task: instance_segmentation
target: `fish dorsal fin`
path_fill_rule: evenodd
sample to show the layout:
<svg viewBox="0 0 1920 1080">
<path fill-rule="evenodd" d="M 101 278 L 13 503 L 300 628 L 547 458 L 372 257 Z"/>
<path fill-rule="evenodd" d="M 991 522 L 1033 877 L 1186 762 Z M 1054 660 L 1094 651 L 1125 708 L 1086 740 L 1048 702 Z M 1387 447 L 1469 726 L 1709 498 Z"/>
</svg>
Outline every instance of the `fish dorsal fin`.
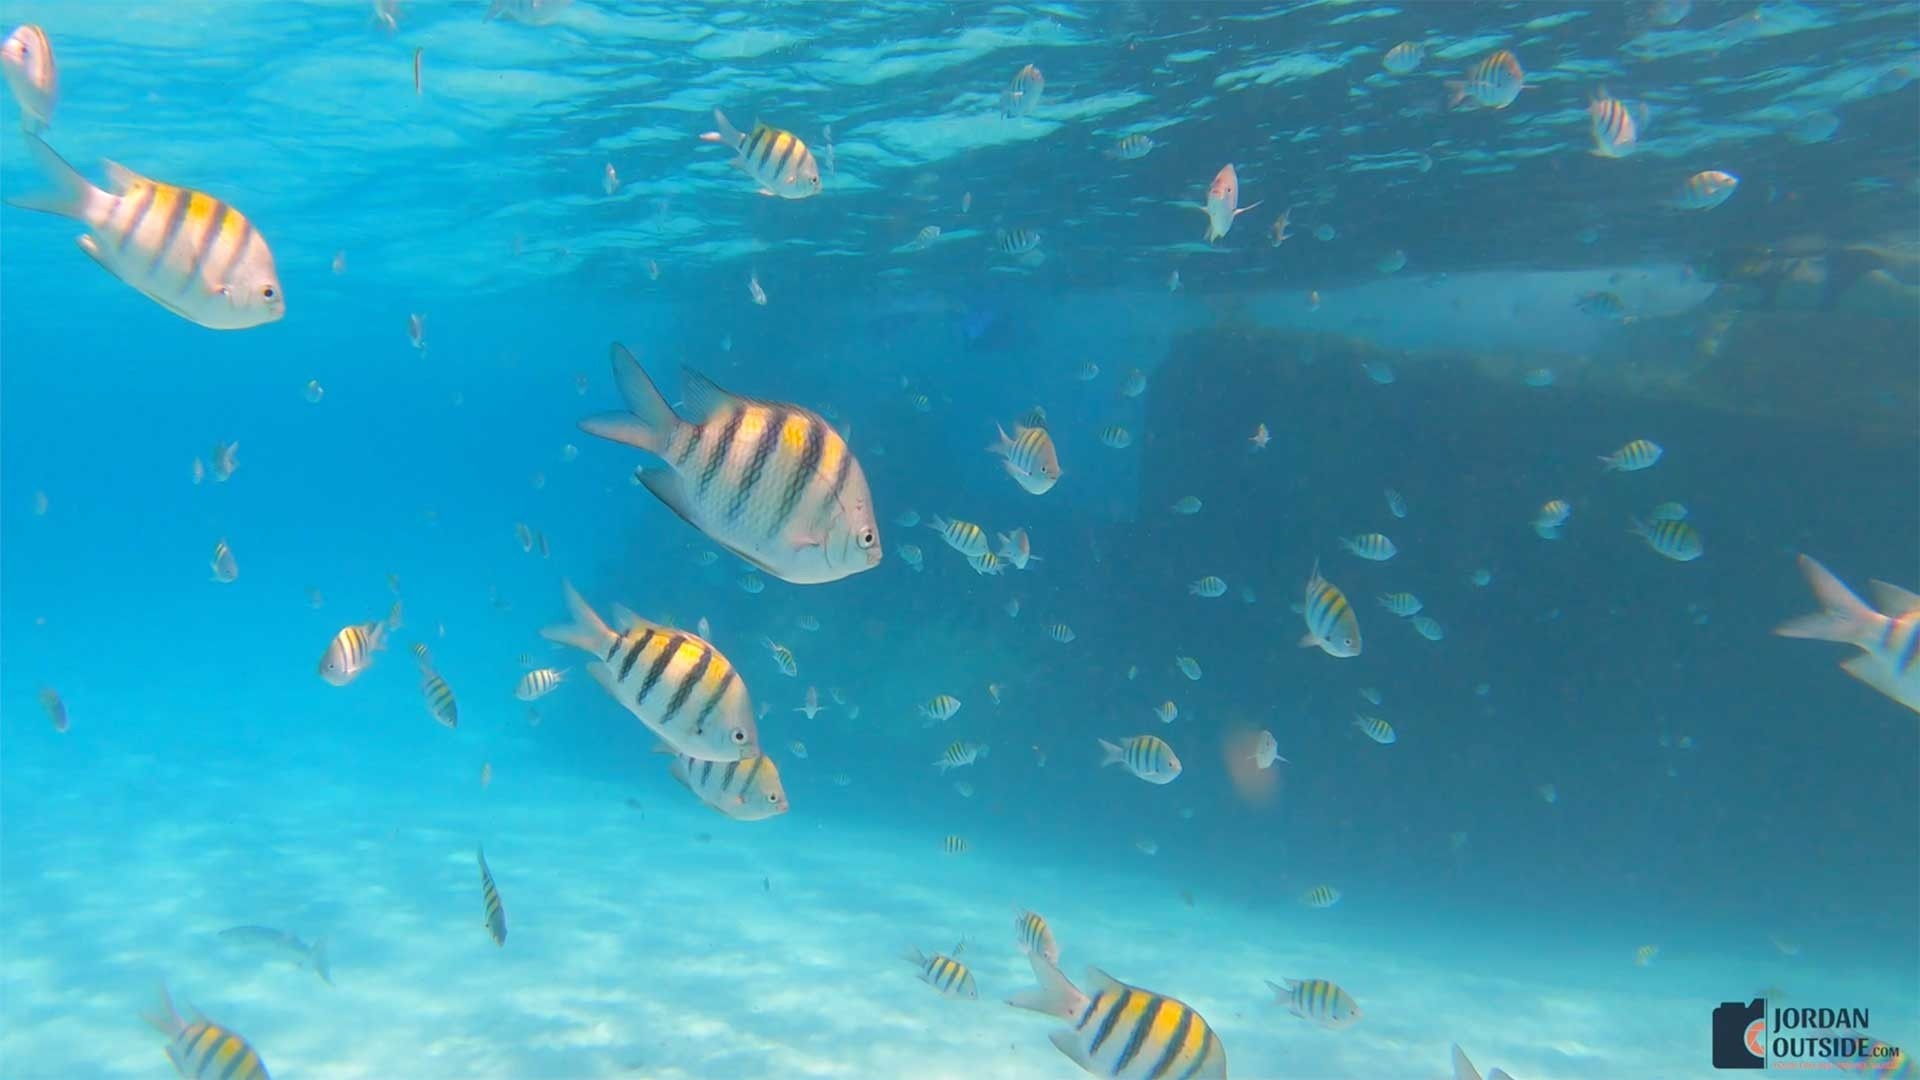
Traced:
<svg viewBox="0 0 1920 1080">
<path fill-rule="evenodd" d="M 1480 1074 L 1457 1044 L 1452 1047 L 1454 1080 L 1481 1080 Z"/>
<path fill-rule="evenodd" d="M 651 625 L 623 604 L 615 603 L 611 608 L 615 627 L 620 633 L 624 634 L 632 630 Z"/>
<path fill-rule="evenodd" d="M 1099 967 L 1089 966 L 1086 972 L 1086 986 L 1083 991 L 1090 997 L 1099 995 L 1104 992 L 1109 993 L 1125 989 L 1127 985 L 1112 977 Z"/>
<path fill-rule="evenodd" d="M 103 164 L 112 189 L 117 194 L 123 194 L 141 183 L 152 184 L 150 180 L 142 175 L 114 161 L 106 160 Z"/>
<path fill-rule="evenodd" d="M 1897 618 L 1920 609 L 1920 596 L 1903 588 L 1876 579 L 1869 582 L 1868 590 L 1876 609 L 1887 616 Z"/>
<path fill-rule="evenodd" d="M 698 418 L 698 422 L 705 422 L 721 412 L 738 406 L 751 400 L 727 391 L 702 374 L 690 368 L 682 368 L 683 401 L 690 414 Z"/>
</svg>

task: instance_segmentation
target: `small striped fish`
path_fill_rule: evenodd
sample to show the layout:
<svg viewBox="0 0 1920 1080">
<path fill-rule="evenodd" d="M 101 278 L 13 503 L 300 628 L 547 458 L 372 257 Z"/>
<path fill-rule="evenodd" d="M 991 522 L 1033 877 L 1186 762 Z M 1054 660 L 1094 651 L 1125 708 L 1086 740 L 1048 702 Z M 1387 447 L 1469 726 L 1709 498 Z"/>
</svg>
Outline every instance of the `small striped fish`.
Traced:
<svg viewBox="0 0 1920 1080">
<path fill-rule="evenodd" d="M 1379 744 L 1390 745 L 1397 741 L 1397 735 L 1391 724 L 1381 718 L 1356 714 L 1353 725 L 1369 738 Z"/>
<path fill-rule="evenodd" d="M 1190 681 L 1199 681 L 1202 677 L 1202 670 L 1197 660 L 1189 656 L 1179 656 L 1175 658 L 1175 667 Z"/>
<path fill-rule="evenodd" d="M 1027 64 L 1018 71 L 1002 96 L 1002 117 L 1030 116 L 1040 103 L 1044 92 L 1045 80 L 1039 69 L 1031 64 Z"/>
<path fill-rule="evenodd" d="M 180 1076 L 189 1080 L 271 1080 L 259 1055 L 244 1038 L 227 1028 L 198 1015 L 190 1022 L 179 1016 L 163 983 L 157 1008 L 142 1015 L 148 1023 L 170 1038 L 167 1054 Z"/>
<path fill-rule="evenodd" d="M 741 589 L 750 595 L 757 595 L 765 591 L 766 586 L 765 580 L 755 573 L 750 571 L 739 578 L 737 583 Z"/>
<path fill-rule="evenodd" d="M 324 653 L 317 670 L 323 679 L 335 686 L 346 686 L 371 665 L 374 653 L 385 648 L 386 625 L 380 622 L 348 626 L 338 632 Z"/>
<path fill-rule="evenodd" d="M 515 693 L 518 699 L 524 701 L 536 700 L 552 692 L 562 684 L 567 671 L 548 668 L 540 668 L 525 673 L 519 681 Z"/>
<path fill-rule="evenodd" d="M 56 733 L 64 733 L 70 729 L 70 723 L 67 708 L 57 692 L 51 688 L 42 688 L 37 696 L 40 703 Z"/>
<path fill-rule="evenodd" d="M 789 677 L 797 677 L 797 661 L 790 648 L 769 638 L 763 637 L 763 644 L 775 660 L 782 674 Z"/>
<path fill-rule="evenodd" d="M 691 423 L 677 415 L 630 352 L 616 342 L 611 348 L 612 366 L 627 412 L 598 414 L 580 421 L 583 431 L 644 450 L 664 459 L 665 467 L 645 468 L 638 475 L 641 483 L 680 517 L 754 566 L 793 584 L 831 582 L 878 565 L 883 555 L 871 494 L 863 471 L 844 439 L 818 414 L 797 406 L 736 396 L 689 369 L 683 372 L 686 405 L 699 420 Z"/>
<path fill-rule="evenodd" d="M 1017 941 L 1023 952 L 1043 956 L 1049 963 L 1058 964 L 1059 948 L 1045 919 L 1037 913 L 1024 909 L 1016 909 L 1015 927 Z"/>
<path fill-rule="evenodd" d="M 1137 133 L 1121 138 L 1110 148 L 1105 153 L 1108 158 L 1114 160 L 1137 160 L 1145 157 L 1155 148 L 1156 143 L 1150 136 L 1142 133 Z"/>
<path fill-rule="evenodd" d="M 1394 615 L 1404 617 L 1415 615 L 1422 610 L 1423 604 L 1416 595 L 1403 591 L 1378 595 L 1377 599 L 1379 604 Z"/>
<path fill-rule="evenodd" d="M 457 728 L 457 705 L 454 694 L 445 680 L 436 671 L 428 670 L 424 673 L 421 686 L 429 713 L 440 724 L 450 729 Z"/>
<path fill-rule="evenodd" d="M 1590 101 L 1589 110 L 1595 154 L 1602 157 L 1621 158 L 1629 155 L 1636 149 L 1638 124 L 1625 104 L 1610 96 L 1603 87 Z"/>
<path fill-rule="evenodd" d="M 949 546 L 964 556 L 972 557 L 989 551 L 989 543 L 985 533 L 978 525 L 962 520 L 949 520 L 937 515 L 928 522 L 928 526 L 940 534 Z"/>
<path fill-rule="evenodd" d="M 91 231 L 77 240 L 83 251 L 116 277 L 182 318 L 212 329 L 237 331 L 281 319 L 286 304 L 268 242 L 242 214 L 218 198 L 193 190 L 154 181 L 112 162 L 106 168 L 117 195 L 92 185 L 40 139 L 30 134 L 25 140 L 32 155 L 54 183 L 51 191 L 13 200 L 14 205 L 71 218 L 87 225 Z"/>
<path fill-rule="evenodd" d="M 977 991 L 973 977 L 967 966 L 953 957 L 937 953 L 929 957 L 916 948 L 913 956 L 908 958 L 920 971 L 920 978 L 946 996 L 963 998 L 971 1000 L 977 999 Z M 959 952 L 961 947 L 956 947 L 955 953 Z"/>
<path fill-rule="evenodd" d="M 1099 440 L 1103 445 L 1116 449 L 1126 449 L 1132 444 L 1133 438 L 1130 432 L 1122 425 L 1111 425 L 1106 427 L 1099 432 Z"/>
<path fill-rule="evenodd" d="M 1688 516 L 1689 512 L 1687 507 L 1680 503 L 1670 501 L 1655 507 L 1649 514 L 1649 520 L 1656 521 L 1674 521 L 1685 520 Z"/>
<path fill-rule="evenodd" d="M 918 707 L 920 714 L 927 718 L 929 724 L 948 720 L 962 708 L 962 701 L 953 695 L 943 693 L 936 696 Z"/>
<path fill-rule="evenodd" d="M 988 756 L 989 747 L 969 740 L 954 740 L 933 763 L 943 774 L 950 769 L 972 765 L 979 759 Z"/>
<path fill-rule="evenodd" d="M 750 695 L 737 669 L 713 645 L 696 635 L 666 629 L 621 609 L 617 614 L 622 630 L 617 633 L 600 618 L 569 583 L 564 592 L 573 623 L 542 629 L 542 635 L 553 641 L 572 645 L 596 656 L 587 669 L 596 682 L 674 750 L 704 760 L 730 761 L 754 757 L 761 753 Z"/>
<path fill-rule="evenodd" d="M 968 562 L 978 575 L 995 576 L 1002 574 L 1005 569 L 1005 565 L 1001 559 L 990 550 L 973 556 L 968 556 Z"/>
<path fill-rule="evenodd" d="M 1071 1025 L 1071 1030 L 1055 1031 L 1050 1040 L 1087 1073 L 1112 1080 L 1227 1080 L 1227 1056 L 1219 1038 L 1197 1011 L 1179 1000 L 1119 982 L 1097 968 L 1087 970 L 1091 996 L 1073 985 L 1048 958 L 1031 951 L 1027 956 L 1041 987 L 1009 998 L 1009 1004 L 1055 1017 Z"/>
<path fill-rule="evenodd" d="M 733 147 L 738 152 L 733 164 L 754 179 L 760 186 L 760 194 L 789 199 L 803 199 L 819 194 L 823 188 L 817 162 L 805 142 L 790 132 L 757 121 L 750 133 L 743 133 L 734 128 L 717 107 L 714 112 L 717 131 L 702 133 L 700 139 Z"/>
<path fill-rule="evenodd" d="M 1823 610 L 1789 620 L 1773 630 L 1778 636 L 1850 643 L 1864 651 L 1840 664 L 1844 671 L 1897 702 L 1920 713 L 1920 596 L 1876 579 L 1870 587 L 1879 611 L 1867 605 L 1823 565 L 1802 553 L 1797 562 Z"/>
<path fill-rule="evenodd" d="M 416 642 L 409 648 L 423 674 L 433 671 L 433 666 L 429 646 L 424 642 Z"/>
<path fill-rule="evenodd" d="M 1004 469 L 1027 493 L 1037 495 L 1044 494 L 1053 487 L 1061 474 L 1056 449 L 1046 427 L 1016 424 L 1012 437 L 996 424 L 998 440 L 986 448 L 988 452 L 1002 456 Z"/>
<path fill-rule="evenodd" d="M 1663 448 L 1647 439 L 1634 439 L 1611 454 L 1600 456 L 1598 460 L 1602 463 L 1604 472 L 1619 471 L 1626 472 L 1643 470 L 1654 465 L 1663 456 Z"/>
<path fill-rule="evenodd" d="M 504 946 L 507 934 L 506 918 L 496 885 L 484 856 L 484 848 L 477 846 L 476 855 L 480 872 L 485 916 L 484 926 L 497 946 Z"/>
<path fill-rule="evenodd" d="M 957 835 L 949 834 L 943 838 L 941 845 L 943 851 L 948 854 L 961 854 L 968 850 L 970 845 L 965 839 Z"/>
<path fill-rule="evenodd" d="M 758 821 L 784 813 L 790 808 L 775 762 L 765 755 L 729 762 L 703 761 L 676 753 L 669 769 L 671 775 L 696 795 L 705 804 L 733 820 Z"/>
<path fill-rule="evenodd" d="M 1718 170 L 1706 170 L 1688 177 L 1674 201 L 1676 208 L 1688 210 L 1707 210 L 1719 206 L 1733 195 L 1740 182 L 1737 176 Z"/>
<path fill-rule="evenodd" d="M 1361 1018 L 1361 1011 L 1356 1001 L 1343 989 L 1330 981 L 1322 979 L 1293 980 L 1286 979 L 1283 986 L 1268 980 L 1267 984 L 1277 995 L 1278 1003 L 1286 1005 L 1292 1014 L 1328 1029 L 1337 1030 L 1351 1026 Z"/>
<path fill-rule="evenodd" d="M 1444 629 L 1436 620 L 1428 616 L 1423 614 L 1412 616 L 1409 620 L 1410 625 L 1423 637 L 1431 641 L 1439 641 L 1444 639 Z"/>
<path fill-rule="evenodd" d="M 1167 700 L 1154 707 L 1153 711 L 1157 718 L 1164 724 L 1172 724 L 1177 720 L 1179 713 L 1177 704 L 1171 700 Z"/>
<path fill-rule="evenodd" d="M 15 29 L 0 47 L 0 70 L 22 111 L 22 128 L 30 135 L 50 125 L 58 101 L 57 68 L 51 44 L 45 32 L 38 25 L 26 24 Z"/>
<path fill-rule="evenodd" d="M 1413 42 L 1401 42 L 1388 50 L 1382 59 L 1382 67 L 1391 74 L 1398 75 L 1409 74 L 1418 68 L 1424 59 L 1424 49 L 1421 44 Z"/>
<path fill-rule="evenodd" d="M 1062 644 L 1070 643 L 1075 640 L 1077 636 L 1074 630 L 1067 624 L 1060 622 L 1046 623 L 1045 630 L 1046 634 L 1053 640 Z"/>
<path fill-rule="evenodd" d="M 992 245 L 993 249 L 1001 254 L 1017 256 L 1026 254 L 1038 248 L 1042 241 L 1039 231 L 1022 227 L 1011 229 L 1001 227 L 996 230 Z"/>
<path fill-rule="evenodd" d="M 1306 906 L 1317 909 L 1327 909 L 1338 903 L 1342 895 L 1339 889 L 1324 884 L 1314 887 L 1303 894 L 1302 901 Z"/>
<path fill-rule="evenodd" d="M 1685 521 L 1667 520 L 1644 523 L 1636 518 L 1629 518 L 1629 531 L 1643 538 L 1651 549 L 1670 560 L 1679 561 L 1690 561 L 1700 558 L 1704 553 L 1703 539 L 1697 529 Z"/>
<path fill-rule="evenodd" d="M 1553 499 L 1543 504 L 1538 511 L 1534 524 L 1538 527 L 1556 528 L 1570 519 L 1572 508 L 1565 499 Z"/>
<path fill-rule="evenodd" d="M 1183 767 L 1171 746 L 1157 736 L 1143 734 L 1130 737 L 1118 745 L 1103 739 L 1098 740 L 1103 752 L 1102 766 L 1121 764 L 1130 772 L 1139 778 L 1158 785 L 1168 784 L 1180 775 Z"/>
<path fill-rule="evenodd" d="M 1491 54 L 1469 69 L 1465 81 L 1446 81 L 1450 95 L 1449 108 L 1465 108 L 1485 107 L 1498 110 L 1511 106 L 1525 86 L 1525 72 L 1512 52 L 1502 49 Z"/>
<path fill-rule="evenodd" d="M 1227 584 L 1221 577 L 1209 575 L 1190 583 L 1189 588 L 1189 594 L 1206 598 L 1217 598 L 1223 595 L 1227 590 Z"/>
<path fill-rule="evenodd" d="M 1406 518 L 1408 513 L 1408 506 L 1403 495 L 1393 488 L 1384 489 L 1384 497 L 1389 510 L 1395 518 L 1402 519 Z"/>
<path fill-rule="evenodd" d="M 1135 368 L 1129 371 L 1120 389 L 1120 394 L 1124 397 L 1132 399 L 1140 397 L 1145 391 L 1147 386 L 1147 377 L 1141 369 Z"/>
<path fill-rule="evenodd" d="M 1318 647 L 1331 656 L 1348 658 L 1360 655 L 1362 644 L 1356 615 L 1342 591 L 1320 576 L 1317 561 L 1305 589 L 1302 614 L 1308 631 L 1299 642 L 1301 647 Z"/>
<path fill-rule="evenodd" d="M 1362 558 L 1372 561 L 1386 561 L 1392 559 L 1398 552 L 1397 547 L 1389 537 L 1379 533 L 1367 533 L 1348 538 L 1343 538 L 1339 541 L 1345 549 Z"/>
<path fill-rule="evenodd" d="M 231 583 L 237 580 L 239 573 L 236 560 L 225 539 L 221 538 L 217 541 L 211 561 L 212 580 L 218 583 Z"/>
</svg>

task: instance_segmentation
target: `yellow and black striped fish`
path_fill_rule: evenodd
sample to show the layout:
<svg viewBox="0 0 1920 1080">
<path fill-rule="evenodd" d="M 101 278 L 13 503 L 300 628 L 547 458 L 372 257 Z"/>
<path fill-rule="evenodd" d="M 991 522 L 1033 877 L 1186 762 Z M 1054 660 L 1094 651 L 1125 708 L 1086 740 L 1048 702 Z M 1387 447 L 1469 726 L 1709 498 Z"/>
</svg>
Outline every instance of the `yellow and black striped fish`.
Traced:
<svg viewBox="0 0 1920 1080">
<path fill-rule="evenodd" d="M 790 808 L 775 762 L 765 755 L 729 762 L 704 761 L 675 753 L 669 773 L 710 807 L 734 820 L 757 821 L 784 813 Z"/>
<path fill-rule="evenodd" d="M 480 872 L 485 916 L 484 926 L 497 946 L 503 946 L 507 936 L 507 925 L 503 906 L 494 880 L 490 872 L 482 847 L 476 846 L 476 856 Z"/>
<path fill-rule="evenodd" d="M 1027 117 L 1037 108 L 1044 94 L 1045 80 L 1040 70 L 1033 64 L 1026 64 L 1017 72 L 1001 99 L 1002 118 Z"/>
<path fill-rule="evenodd" d="M 1302 902 L 1307 906 L 1317 909 L 1323 909 L 1328 908 L 1338 903 L 1342 895 L 1339 889 L 1323 884 L 1308 890 L 1302 897 Z"/>
<path fill-rule="evenodd" d="M 92 231 L 78 239 L 79 246 L 108 272 L 181 317 L 211 329 L 241 330 L 277 320 L 285 314 L 285 302 L 272 255 L 265 240 L 244 215 L 215 196 L 151 180 L 110 161 L 106 169 L 118 195 L 92 185 L 40 139 L 30 134 L 25 140 L 34 158 L 55 184 L 49 192 L 13 200 L 15 205 L 82 221 Z"/>
<path fill-rule="evenodd" d="M 516 688 L 516 696 L 519 700 L 530 701 L 540 698 L 558 688 L 565 679 L 565 671 L 548 668 L 540 668 L 528 672 L 522 677 Z"/>
<path fill-rule="evenodd" d="M 1053 622 L 1045 625 L 1045 633 L 1055 641 L 1062 644 L 1068 644 L 1076 640 L 1077 635 L 1070 625 L 1060 622 Z"/>
<path fill-rule="evenodd" d="M 953 957 L 936 953 L 929 957 L 916 948 L 914 955 L 908 959 L 920 969 L 920 979 L 937 989 L 945 996 L 977 999 L 977 991 L 973 977 L 967 966 Z M 964 943 L 954 951 L 959 952 Z"/>
<path fill-rule="evenodd" d="M 1643 470 L 1652 466 L 1663 456 L 1663 448 L 1649 439 L 1639 438 L 1629 442 L 1610 454 L 1598 457 L 1605 472 L 1618 471 L 1626 472 Z"/>
<path fill-rule="evenodd" d="M 160 989 L 160 1000 L 156 1009 L 142 1015 L 148 1023 L 171 1039 L 166 1053 L 180 1075 L 188 1080 L 271 1080 L 261 1057 L 242 1036 L 197 1014 L 190 1023 L 178 1014 L 163 983 Z"/>
<path fill-rule="evenodd" d="M 1016 424 L 1012 437 L 996 425 L 999 439 L 986 450 L 1002 457 L 1005 470 L 1028 493 L 1036 495 L 1044 494 L 1054 486 L 1061 474 L 1056 448 L 1046 427 Z"/>
<path fill-rule="evenodd" d="M 1704 553 L 1704 543 L 1699 531 L 1686 521 L 1662 520 L 1644 523 L 1636 518 L 1630 518 L 1629 531 L 1643 538 L 1654 551 L 1667 558 L 1676 561 L 1690 561 L 1700 558 Z"/>
<path fill-rule="evenodd" d="M 1525 87 L 1525 73 L 1514 54 L 1502 48 L 1489 55 L 1467 70 L 1465 81 L 1447 81 L 1445 85 L 1450 93 L 1449 108 L 1485 107 L 1498 110 L 1510 106 Z"/>
<path fill-rule="evenodd" d="M 943 851 L 948 854 L 961 854 L 968 850 L 970 845 L 964 838 L 954 834 L 949 834 L 943 838 L 941 846 Z"/>
<path fill-rule="evenodd" d="M 319 664 L 318 671 L 323 679 L 335 686 L 345 686 L 372 664 L 373 653 L 385 648 L 386 627 L 384 623 L 374 622 L 344 627 L 330 643 Z"/>
<path fill-rule="evenodd" d="M 1326 1028 L 1336 1030 L 1348 1027 L 1360 1020 L 1363 1012 L 1349 993 L 1329 980 L 1319 979 L 1296 980 L 1286 979 L 1283 986 L 1268 980 L 1267 985 L 1276 993 L 1279 1003 L 1287 1005 L 1292 1014 Z"/>
<path fill-rule="evenodd" d="M 22 111 L 22 129 L 31 135 L 50 125 L 58 99 L 57 67 L 50 41 L 42 28 L 33 24 L 24 24 L 13 31 L 0 46 L 0 70 Z"/>
<path fill-rule="evenodd" d="M 984 529 L 973 523 L 956 519 L 950 520 L 936 514 L 927 524 L 942 536 L 948 545 L 964 556 L 972 557 L 989 551 L 989 544 Z"/>
<path fill-rule="evenodd" d="M 1024 255 L 1037 249 L 1043 240 L 1039 230 L 1021 227 L 1011 229 L 997 228 L 992 244 L 993 249 L 1002 254 L 1017 256 Z"/>
<path fill-rule="evenodd" d="M 580 422 L 588 433 L 648 451 L 664 460 L 666 467 L 642 469 L 639 481 L 683 519 L 748 562 L 790 583 L 807 584 L 830 582 L 877 566 L 883 553 L 870 490 L 864 472 L 842 436 L 819 415 L 799 406 L 746 398 L 729 393 L 697 373 L 683 369 L 685 403 L 697 422 L 678 417 L 630 352 L 617 343 L 612 346 L 612 366 L 627 412 L 597 414 Z"/>
<path fill-rule="evenodd" d="M 1047 957 L 1031 951 L 1027 957 L 1041 985 L 1037 990 L 1024 991 L 1009 1000 L 1009 1004 L 1053 1016 L 1070 1024 L 1073 1030 L 1057 1032 L 1051 1041 L 1087 1073 L 1115 1080 L 1227 1080 L 1227 1059 L 1223 1043 L 1197 1011 L 1179 1000 L 1120 982 L 1097 968 L 1087 970 L 1091 995 L 1074 986 Z"/>
<path fill-rule="evenodd" d="M 972 765 L 978 760 L 987 756 L 990 748 L 971 740 L 955 739 L 933 763 L 943 774 L 950 769 Z"/>
<path fill-rule="evenodd" d="M 1135 776 L 1154 784 L 1170 783 L 1180 775 L 1183 766 L 1170 745 L 1158 736 L 1142 734 L 1127 738 L 1119 745 L 1104 739 L 1098 740 L 1103 751 L 1102 767 L 1113 764 L 1121 764 Z"/>
<path fill-rule="evenodd" d="M 1331 656 L 1349 658 L 1360 654 L 1362 646 L 1357 617 L 1342 591 L 1320 576 L 1317 560 L 1305 589 L 1302 612 L 1308 630 L 1299 643 L 1301 647 L 1319 647 Z"/>
<path fill-rule="evenodd" d="M 1611 158 L 1625 157 L 1633 152 L 1637 144 L 1638 126 L 1634 116 L 1625 104 L 1610 96 L 1603 87 L 1590 101 L 1589 110 L 1596 155 Z"/>
<path fill-rule="evenodd" d="M 753 708 L 745 683 L 733 664 L 710 643 L 695 634 L 671 630 L 622 610 L 618 616 L 623 628 L 617 633 L 605 623 L 569 583 L 565 595 L 573 623 L 542 629 L 543 637 L 582 649 L 597 658 L 587 668 L 596 682 L 674 750 L 702 760 L 732 761 L 760 755 Z"/>
<path fill-rule="evenodd" d="M 440 724 L 450 729 L 457 728 L 458 712 L 455 697 L 449 685 L 436 671 L 429 669 L 423 673 L 422 688 L 429 714 Z"/>
<path fill-rule="evenodd" d="M 1023 952 L 1040 954 L 1051 963 L 1058 964 L 1059 948 L 1045 919 L 1037 913 L 1024 909 L 1016 909 L 1015 923 L 1017 940 Z"/>
<path fill-rule="evenodd" d="M 700 135 L 703 141 L 721 143 L 735 148 L 738 154 L 733 164 L 761 184 L 761 193 L 787 199 L 803 199 L 820 193 L 822 186 L 817 162 L 805 142 L 792 133 L 757 121 L 751 132 L 743 134 L 732 125 L 717 107 L 714 114 L 718 130 Z"/>
</svg>

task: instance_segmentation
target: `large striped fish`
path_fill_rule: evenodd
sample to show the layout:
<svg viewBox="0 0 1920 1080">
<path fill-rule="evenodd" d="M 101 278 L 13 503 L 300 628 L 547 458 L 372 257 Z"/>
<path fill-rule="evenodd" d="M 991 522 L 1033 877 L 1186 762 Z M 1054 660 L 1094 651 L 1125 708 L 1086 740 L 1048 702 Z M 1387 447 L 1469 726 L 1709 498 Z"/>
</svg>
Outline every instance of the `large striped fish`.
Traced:
<svg viewBox="0 0 1920 1080">
<path fill-rule="evenodd" d="M 580 427 L 591 434 L 648 451 L 664 459 L 666 467 L 641 470 L 638 480 L 679 516 L 745 560 L 780 579 L 801 585 L 830 582 L 878 565 L 883 553 L 871 495 L 863 470 L 843 438 L 818 414 L 797 406 L 739 397 L 690 370 L 683 370 L 686 405 L 698 421 L 688 422 L 675 413 L 630 352 L 617 343 L 611 347 L 613 372 L 628 411 L 598 414 L 580 421 Z"/>
<path fill-rule="evenodd" d="M 1034 950 L 1027 956 L 1041 987 L 1011 997 L 1008 1004 L 1058 1017 L 1072 1025 L 1071 1029 L 1052 1032 L 1052 1043 L 1089 1074 L 1114 1080 L 1227 1080 L 1227 1061 L 1224 1046 L 1205 1020 L 1191 1007 L 1175 999 L 1119 982 L 1096 968 L 1088 969 L 1091 996 L 1073 985 L 1045 956 Z"/>
<path fill-rule="evenodd" d="M 502 902 L 484 855 L 483 847 L 476 846 L 476 855 L 481 877 L 485 918 L 484 925 L 496 946 L 503 947 L 507 936 L 507 925 Z"/>
<path fill-rule="evenodd" d="M 1302 610 L 1307 632 L 1299 641 L 1300 647 L 1318 647 L 1334 657 L 1349 658 L 1360 654 L 1362 645 L 1357 618 L 1343 592 L 1322 577 L 1316 561 L 1305 589 Z"/>
<path fill-rule="evenodd" d="M 676 752 L 669 769 L 671 775 L 713 809 L 734 820 L 757 821 L 785 813 L 790 806 L 776 766 L 769 757 L 760 754 L 748 759 L 724 762 L 700 760 Z"/>
<path fill-rule="evenodd" d="M 50 40 L 38 25 L 24 24 L 13 31 L 0 46 L 0 70 L 22 111 L 22 128 L 31 135 L 50 125 L 57 102 L 57 69 Z"/>
<path fill-rule="evenodd" d="M 148 1023 L 171 1039 L 166 1052 L 179 1074 L 187 1080 L 271 1080 L 258 1053 L 238 1034 L 197 1014 L 192 1021 L 184 1020 L 176 1010 L 163 983 L 157 1008 L 142 1015 Z"/>
<path fill-rule="evenodd" d="M 51 191 L 12 200 L 18 206 L 83 221 L 93 231 L 77 239 L 82 250 L 116 277 L 179 316 L 211 329 L 238 330 L 276 321 L 286 313 L 284 297 L 269 245 L 243 214 L 214 196 L 149 179 L 112 162 L 106 166 L 117 195 L 92 185 L 36 136 L 27 136 L 27 146 L 55 184 Z"/>
<path fill-rule="evenodd" d="M 1871 592 L 1880 609 L 1876 612 L 1819 562 L 1802 553 L 1797 561 L 1823 610 L 1789 620 L 1775 629 L 1775 635 L 1849 643 L 1864 651 L 1840 664 L 1844 671 L 1902 705 L 1920 713 L 1920 595 L 1878 580 L 1871 582 Z"/>
<path fill-rule="evenodd" d="M 656 625 L 622 609 L 616 613 L 621 631 L 610 628 L 569 583 L 564 590 L 573 623 L 542 629 L 543 637 L 592 653 L 597 658 L 587 665 L 589 673 L 606 691 L 677 752 L 702 760 L 735 761 L 761 754 L 752 704 L 741 674 L 713 645 L 697 635 Z"/>
<path fill-rule="evenodd" d="M 805 142 L 790 132 L 757 121 L 750 133 L 742 133 L 734 127 L 717 107 L 714 112 L 717 131 L 704 133 L 699 137 L 704 141 L 720 143 L 735 148 L 738 154 L 732 163 L 761 184 L 760 193 L 787 199 L 803 199 L 820 193 L 822 186 L 817 162 Z"/>
</svg>

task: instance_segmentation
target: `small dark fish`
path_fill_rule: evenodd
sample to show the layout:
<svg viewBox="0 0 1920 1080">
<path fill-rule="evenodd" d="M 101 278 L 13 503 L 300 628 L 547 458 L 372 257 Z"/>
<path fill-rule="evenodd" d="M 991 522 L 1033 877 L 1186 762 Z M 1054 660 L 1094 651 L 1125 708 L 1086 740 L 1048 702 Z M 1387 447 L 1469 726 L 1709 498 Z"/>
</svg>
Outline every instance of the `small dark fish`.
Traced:
<svg viewBox="0 0 1920 1080">
<path fill-rule="evenodd" d="M 643 812 L 644 808 L 641 802 L 634 798 L 629 797 L 625 801 L 626 805 L 633 810 Z"/>
<path fill-rule="evenodd" d="M 485 912 L 485 926 L 497 946 L 503 946 L 507 933 L 506 919 L 501 901 L 482 848 L 476 847 L 476 855 L 480 870 Z"/>
</svg>

